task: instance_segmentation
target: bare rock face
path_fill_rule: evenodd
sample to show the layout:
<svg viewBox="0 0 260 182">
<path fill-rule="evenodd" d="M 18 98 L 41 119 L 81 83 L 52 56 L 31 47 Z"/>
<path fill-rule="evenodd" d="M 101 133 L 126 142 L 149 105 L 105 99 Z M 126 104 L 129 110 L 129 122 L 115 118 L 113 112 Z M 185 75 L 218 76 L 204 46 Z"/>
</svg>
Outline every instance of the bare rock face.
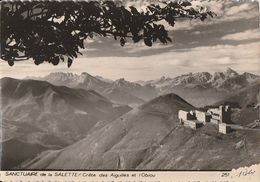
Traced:
<svg viewBox="0 0 260 182">
<path fill-rule="evenodd" d="M 58 86 L 65 86 L 73 88 L 80 88 L 88 90 L 93 90 L 102 95 L 108 98 L 112 101 L 119 104 L 125 104 L 127 103 L 135 105 L 139 105 L 150 99 L 154 98 L 158 95 L 157 91 L 154 86 L 148 85 L 143 85 L 136 83 L 127 81 L 123 78 L 114 81 L 98 76 L 93 76 L 85 72 L 79 75 L 70 73 L 64 73 L 58 72 L 56 73 L 52 73 L 42 78 L 32 78 L 38 80 L 44 80 Z"/>
<path fill-rule="evenodd" d="M 190 103 L 198 107 L 202 107 L 204 106 L 213 104 L 219 100 L 223 99 L 230 93 L 246 87 L 256 81 L 260 79 L 260 76 L 249 73 L 240 74 L 228 67 L 225 71 L 221 72 L 216 72 L 212 74 L 206 72 L 192 73 L 186 74 L 172 78 L 167 78 L 163 77 L 157 80 L 146 81 L 146 83 L 156 87 L 160 95 L 173 92 L 179 95 Z M 145 85 L 145 83 L 141 84 Z"/>
<path fill-rule="evenodd" d="M 227 68 L 227 70 L 223 72 L 216 72 L 213 74 L 211 74 L 207 72 L 191 73 L 182 75 L 171 79 L 171 78 L 157 80 L 153 81 L 149 81 L 149 84 L 150 83 L 158 88 L 166 89 L 173 88 L 177 86 L 187 87 L 187 88 L 192 86 L 190 85 L 201 85 L 201 88 L 210 89 L 210 88 L 219 89 L 229 90 L 236 89 L 239 87 L 241 88 L 246 86 L 260 78 L 259 76 L 253 74 L 247 73 L 240 74 L 230 68 Z"/>
</svg>

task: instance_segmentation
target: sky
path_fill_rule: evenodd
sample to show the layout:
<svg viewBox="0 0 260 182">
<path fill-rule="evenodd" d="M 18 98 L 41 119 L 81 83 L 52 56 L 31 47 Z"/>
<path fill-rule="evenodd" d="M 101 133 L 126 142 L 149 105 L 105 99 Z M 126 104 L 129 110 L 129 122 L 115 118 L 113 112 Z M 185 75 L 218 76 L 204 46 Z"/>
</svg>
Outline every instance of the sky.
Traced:
<svg viewBox="0 0 260 182">
<path fill-rule="evenodd" d="M 204 22 L 197 20 L 188 20 L 177 22 L 175 27 L 168 27 L 170 37 L 174 41 L 165 45 L 157 43 L 152 47 L 147 47 L 142 43 L 128 43 L 122 48 L 119 42 L 109 38 L 94 37 L 94 40 L 87 40 L 86 45 L 87 49 L 81 51 L 84 54 L 74 61 L 69 69 L 65 63 L 54 66 L 47 63 L 37 66 L 30 60 L 17 63 L 11 68 L 6 62 L 0 60 L 0 77 L 6 77 L 23 78 L 27 76 L 43 76 L 53 72 L 70 72 L 78 74 L 83 72 L 87 72 L 92 75 L 98 75 L 113 80 L 124 78 L 131 81 L 156 79 L 163 76 L 172 77 L 192 72 L 209 72 L 224 71 L 228 66 L 238 72 L 249 72 L 260 75 L 260 40 L 259 17 L 259 6 L 257 2 L 220 1 L 216 0 L 208 1 L 193 1 L 194 8 L 196 5 L 205 6 L 215 12 L 218 16 L 212 19 L 208 19 Z M 148 2 L 136 1 L 133 5 L 141 10 Z"/>
</svg>

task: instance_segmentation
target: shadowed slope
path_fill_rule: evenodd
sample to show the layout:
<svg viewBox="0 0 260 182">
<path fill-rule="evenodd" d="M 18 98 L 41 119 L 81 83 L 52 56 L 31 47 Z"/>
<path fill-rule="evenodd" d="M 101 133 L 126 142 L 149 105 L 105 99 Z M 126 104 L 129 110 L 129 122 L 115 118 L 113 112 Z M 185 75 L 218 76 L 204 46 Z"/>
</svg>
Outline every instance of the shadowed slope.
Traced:
<svg viewBox="0 0 260 182">
<path fill-rule="evenodd" d="M 3 137 L 3 141 L 6 141 L 10 139 L 16 139 L 24 143 L 38 144 L 45 146 L 49 149 L 55 146 L 60 148 L 68 145 L 86 136 L 89 130 L 98 122 L 108 123 L 131 109 L 127 106 L 116 106 L 107 99 L 94 91 L 81 89 L 74 89 L 63 86 L 55 86 L 45 81 L 27 80 L 18 80 L 10 78 L 3 78 L 1 81 L 2 105 L 3 121 L 2 125 Z M 10 145 L 4 145 L 6 151 L 8 151 Z M 8 158 L 7 153 L 6 152 L 1 158 Z M 26 145 L 21 150 L 27 151 Z M 21 151 L 14 150 L 17 154 L 24 151 Z"/>
<path fill-rule="evenodd" d="M 214 104 L 215 105 L 220 105 L 225 103 L 241 107 L 243 108 L 248 107 L 253 107 L 259 104 L 260 102 L 260 80 L 258 80 L 247 87 L 240 90 L 234 93 L 232 93 L 226 97 L 222 100 Z"/>
</svg>

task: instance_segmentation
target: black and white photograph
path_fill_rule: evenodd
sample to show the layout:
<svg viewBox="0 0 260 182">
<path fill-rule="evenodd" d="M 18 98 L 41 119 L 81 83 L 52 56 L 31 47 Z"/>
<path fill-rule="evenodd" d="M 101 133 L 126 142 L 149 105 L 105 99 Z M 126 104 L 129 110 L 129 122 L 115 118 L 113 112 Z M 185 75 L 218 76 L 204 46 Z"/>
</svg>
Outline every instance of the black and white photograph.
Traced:
<svg viewBox="0 0 260 182">
<path fill-rule="evenodd" d="M 0 103 L 0 142 L 1 170 L 115 170 L 190 171 L 225 171 L 260 164 L 260 52 L 259 1 L 205 0 L 179 1 L 147 0 L 105 1 L 1 1 L 1 18 Z"/>
</svg>

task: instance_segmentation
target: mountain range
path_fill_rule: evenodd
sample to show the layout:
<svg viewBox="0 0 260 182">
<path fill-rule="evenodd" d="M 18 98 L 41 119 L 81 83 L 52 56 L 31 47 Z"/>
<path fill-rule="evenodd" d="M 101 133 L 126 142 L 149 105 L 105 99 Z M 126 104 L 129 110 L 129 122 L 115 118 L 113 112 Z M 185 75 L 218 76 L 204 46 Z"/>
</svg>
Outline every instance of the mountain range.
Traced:
<svg viewBox="0 0 260 182">
<path fill-rule="evenodd" d="M 52 73 L 42 78 L 31 78 L 33 79 L 44 80 L 49 82 L 55 85 L 65 85 L 72 88 L 82 88 L 88 90 L 94 90 L 102 95 L 115 102 L 115 103 L 133 105 L 138 105 L 157 96 L 156 89 L 148 85 L 143 86 L 137 83 L 127 81 L 122 78 L 114 81 L 98 76 L 95 77 L 85 72 L 79 75 L 70 73 L 56 72 L 57 73 Z"/>
<path fill-rule="evenodd" d="M 160 95 L 163 95 L 169 93 L 175 93 L 177 94 L 195 106 L 201 107 L 212 104 L 224 98 L 229 95 L 229 93 L 246 87 L 260 78 L 260 76 L 252 74 L 247 72 L 240 74 L 228 67 L 224 72 L 216 72 L 212 74 L 208 72 L 191 73 L 178 76 L 174 78 L 164 77 L 155 80 L 131 82 L 122 78 L 114 81 L 97 76 L 93 76 L 85 72 L 79 75 L 70 73 L 52 73 L 42 78 L 33 78 L 47 81 L 55 85 L 65 85 L 69 87 L 76 88 L 92 89 L 111 100 L 120 104 L 139 105 Z"/>
<path fill-rule="evenodd" d="M 173 78 L 169 78 L 163 77 L 157 80 L 150 80 L 141 84 L 150 84 L 158 89 L 160 94 L 165 94 L 174 92 L 175 93 L 182 97 L 190 103 L 196 106 L 201 107 L 206 105 L 210 105 L 224 98 L 230 94 L 228 93 L 244 88 L 248 86 L 255 81 L 260 79 L 260 76 L 245 72 L 245 73 L 240 74 L 228 67 L 225 71 L 221 72 L 216 72 L 212 74 L 207 72 L 192 73 L 186 74 Z"/>
<path fill-rule="evenodd" d="M 195 131 L 179 125 L 177 116 L 180 109 L 188 111 L 197 108 L 186 99 L 175 93 L 167 93 L 166 88 L 181 88 L 188 93 L 197 91 L 197 99 L 203 99 L 208 96 L 200 94 L 204 88 L 208 92 L 227 93 L 212 105 L 217 106 L 221 104 L 233 104 L 232 121 L 244 127 L 259 119 L 260 91 L 259 76 L 247 73 L 239 74 L 230 69 L 223 72 L 213 74 L 205 73 L 197 73 L 184 75 L 174 78 L 166 78 L 139 83 L 130 82 L 123 79 L 114 81 L 99 77 L 95 77 L 85 73 L 78 75 L 67 73 L 54 73 L 43 78 L 25 79 L 21 80 L 10 78 L 1 78 L 1 103 L 3 120 L 1 128 L 3 132 L 2 141 L 2 156 L 1 169 L 8 169 L 104 169 L 150 169 L 215 170 L 226 170 L 238 167 L 250 165 L 260 162 L 259 130 L 238 130 L 227 135 L 219 135 L 217 126 L 209 124 Z M 127 105 L 128 93 L 136 98 L 134 108 L 118 103 L 124 101 Z M 109 92 L 122 94 L 111 95 L 118 102 L 108 99 Z M 155 98 L 150 99 L 145 94 L 149 87 L 148 95 Z M 244 142 L 247 147 L 236 147 Z M 227 80 L 241 80 L 245 82 L 232 82 Z M 240 85 L 241 89 L 236 89 L 235 85 Z M 107 93 L 104 97 L 101 93 Z"/>
</svg>

